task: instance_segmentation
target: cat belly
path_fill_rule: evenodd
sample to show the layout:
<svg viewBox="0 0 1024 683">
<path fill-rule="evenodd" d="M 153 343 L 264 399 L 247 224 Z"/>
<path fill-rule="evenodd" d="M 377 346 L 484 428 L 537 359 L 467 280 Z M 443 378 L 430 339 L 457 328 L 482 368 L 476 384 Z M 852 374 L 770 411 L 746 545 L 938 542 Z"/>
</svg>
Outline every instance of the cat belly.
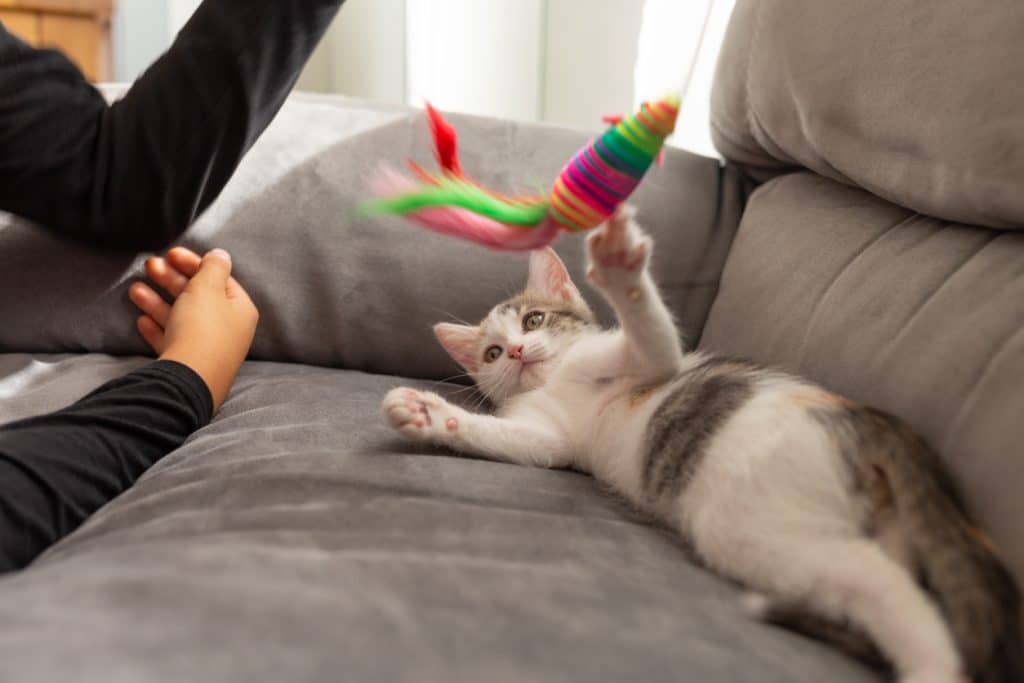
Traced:
<svg viewBox="0 0 1024 683">
<path fill-rule="evenodd" d="M 773 568 L 752 564 L 743 549 L 750 543 L 777 543 L 780 549 L 796 549 L 810 537 L 837 538 L 860 534 L 864 513 L 862 505 L 852 493 L 844 460 L 821 427 L 802 410 L 794 410 L 792 394 L 788 389 L 759 394 L 735 414 L 710 443 L 705 456 L 672 510 L 673 522 L 710 566 L 741 580 L 757 583 L 757 575 Z"/>
<path fill-rule="evenodd" d="M 596 388 L 593 393 L 593 417 L 579 434 L 580 458 L 585 469 L 636 505 L 647 507 L 643 498 L 642 473 L 646 431 L 652 415 L 670 388 L 669 382 L 639 385 L 634 382 L 623 381 L 602 391 Z"/>
</svg>

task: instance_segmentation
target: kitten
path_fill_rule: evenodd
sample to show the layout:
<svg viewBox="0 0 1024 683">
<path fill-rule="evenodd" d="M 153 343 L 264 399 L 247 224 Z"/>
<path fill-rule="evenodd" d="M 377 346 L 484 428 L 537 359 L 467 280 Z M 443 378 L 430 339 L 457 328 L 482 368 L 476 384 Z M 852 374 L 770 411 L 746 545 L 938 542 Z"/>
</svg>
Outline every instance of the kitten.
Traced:
<svg viewBox="0 0 1024 683">
<path fill-rule="evenodd" d="M 473 414 L 432 393 L 403 388 L 392 390 L 382 403 L 385 417 L 402 435 L 494 460 L 545 467 L 575 467 L 591 473 L 633 503 L 683 534 L 706 566 L 747 586 L 747 604 L 757 616 L 826 638 L 864 656 L 881 654 L 904 683 L 951 683 L 965 681 L 1000 683 L 1020 682 L 1018 590 L 983 536 L 971 525 L 936 454 L 896 418 L 837 396 L 807 381 L 741 361 L 683 350 L 671 315 L 660 298 L 647 267 L 652 246 L 625 208 L 588 237 L 589 280 L 613 306 L 621 328 L 603 332 L 553 250 L 532 252 L 526 292 L 495 307 L 478 327 L 441 323 L 434 328 L 440 342 L 498 409 L 495 415 Z"/>
</svg>

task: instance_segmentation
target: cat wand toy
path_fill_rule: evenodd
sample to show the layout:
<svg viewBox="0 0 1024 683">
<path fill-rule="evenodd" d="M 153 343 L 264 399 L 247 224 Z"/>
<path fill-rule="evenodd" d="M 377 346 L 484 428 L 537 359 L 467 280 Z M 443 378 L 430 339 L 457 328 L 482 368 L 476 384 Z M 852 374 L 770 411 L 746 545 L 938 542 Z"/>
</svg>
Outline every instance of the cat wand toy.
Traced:
<svg viewBox="0 0 1024 683">
<path fill-rule="evenodd" d="M 521 251 L 541 248 L 553 242 L 560 230 L 579 232 L 601 225 L 632 194 L 651 165 L 661 152 L 666 139 L 674 130 L 680 107 L 680 99 L 670 96 L 651 103 L 644 103 L 636 114 L 619 119 L 604 133 L 579 150 L 560 172 L 549 195 L 506 196 L 483 186 L 463 173 L 458 155 L 457 132 L 430 103 L 425 106 L 440 172 L 432 174 L 410 160 L 409 165 L 416 179 L 385 169 L 376 178 L 373 189 L 378 198 L 365 203 L 359 208 L 363 215 L 400 215 L 430 230 L 468 240 L 496 250 Z"/>
</svg>

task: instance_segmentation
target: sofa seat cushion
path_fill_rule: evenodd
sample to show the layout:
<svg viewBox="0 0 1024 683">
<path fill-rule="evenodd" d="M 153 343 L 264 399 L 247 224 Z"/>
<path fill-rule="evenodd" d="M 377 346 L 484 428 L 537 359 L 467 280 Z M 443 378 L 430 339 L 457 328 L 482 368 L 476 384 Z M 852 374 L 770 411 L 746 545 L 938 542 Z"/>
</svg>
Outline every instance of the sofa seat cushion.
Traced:
<svg viewBox="0 0 1024 683">
<path fill-rule="evenodd" d="M 283 364 L 248 363 L 217 420 L 155 466 L 133 487 L 22 573 L 0 578 L 0 679 L 23 681 L 210 681 L 246 683 L 365 681 L 424 683 L 617 680 L 788 683 L 866 683 L 879 678 L 824 645 L 746 619 L 735 587 L 694 566 L 677 538 L 646 523 L 584 475 L 463 459 L 398 440 L 379 418 L 379 400 L 400 378 Z M 0 355 L 0 421 L 58 406 L 144 361 L 96 356 L 41 357 Z M 458 387 L 418 382 L 446 393 Z"/>
<path fill-rule="evenodd" d="M 1024 419 L 1024 234 L 982 229 L 926 218 L 854 188 L 805 172 L 780 177 L 763 185 L 751 196 L 700 345 L 781 367 L 819 381 L 831 389 L 904 417 L 939 451 L 959 481 L 972 511 L 1001 547 L 1021 586 L 1024 580 Z"/>
</svg>

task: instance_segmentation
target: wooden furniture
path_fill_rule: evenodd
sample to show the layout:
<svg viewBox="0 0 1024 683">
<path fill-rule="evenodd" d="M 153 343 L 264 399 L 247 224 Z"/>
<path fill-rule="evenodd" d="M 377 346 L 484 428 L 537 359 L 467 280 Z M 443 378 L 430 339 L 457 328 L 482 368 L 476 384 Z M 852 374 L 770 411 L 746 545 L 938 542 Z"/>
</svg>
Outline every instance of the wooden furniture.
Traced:
<svg viewBox="0 0 1024 683">
<path fill-rule="evenodd" d="M 88 79 L 93 82 L 109 80 L 111 75 L 110 42 L 110 19 L 113 7 L 113 0 L 0 0 L 0 20 L 9 31 L 34 46 L 60 50 L 80 68 Z"/>
</svg>

